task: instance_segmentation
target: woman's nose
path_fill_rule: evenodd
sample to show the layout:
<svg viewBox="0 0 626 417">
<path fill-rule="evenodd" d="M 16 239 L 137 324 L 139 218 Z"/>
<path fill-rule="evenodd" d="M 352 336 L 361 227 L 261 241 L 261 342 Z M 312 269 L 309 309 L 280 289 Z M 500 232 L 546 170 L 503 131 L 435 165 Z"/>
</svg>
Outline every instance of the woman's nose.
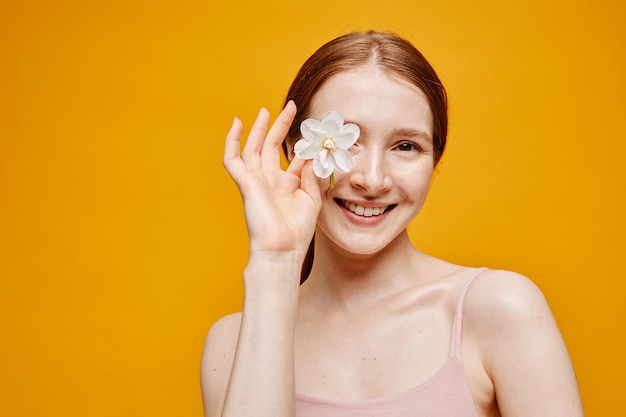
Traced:
<svg viewBox="0 0 626 417">
<path fill-rule="evenodd" d="M 372 194 L 386 191 L 391 188 L 393 182 L 386 162 L 382 152 L 374 151 L 363 151 L 353 157 L 353 167 L 350 173 L 350 184 L 355 187 Z"/>
</svg>

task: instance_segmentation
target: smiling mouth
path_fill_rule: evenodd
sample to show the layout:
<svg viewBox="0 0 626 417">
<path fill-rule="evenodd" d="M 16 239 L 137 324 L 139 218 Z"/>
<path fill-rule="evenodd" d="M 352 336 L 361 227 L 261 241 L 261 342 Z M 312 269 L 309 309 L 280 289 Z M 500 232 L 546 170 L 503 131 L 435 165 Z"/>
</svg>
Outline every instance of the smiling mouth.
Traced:
<svg viewBox="0 0 626 417">
<path fill-rule="evenodd" d="M 352 202 L 344 201 L 346 200 L 335 199 L 336 203 L 342 206 L 351 212 L 357 215 L 365 217 L 369 217 L 378 216 L 392 209 L 396 206 L 395 204 L 383 206 L 375 207 L 367 207 L 361 206 Z"/>
</svg>

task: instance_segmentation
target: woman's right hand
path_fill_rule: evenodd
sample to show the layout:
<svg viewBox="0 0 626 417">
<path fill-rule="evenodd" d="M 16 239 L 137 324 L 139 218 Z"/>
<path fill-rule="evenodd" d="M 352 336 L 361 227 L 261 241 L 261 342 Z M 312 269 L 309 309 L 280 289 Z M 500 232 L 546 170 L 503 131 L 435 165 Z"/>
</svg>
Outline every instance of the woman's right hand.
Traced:
<svg viewBox="0 0 626 417">
<path fill-rule="evenodd" d="M 280 167 L 280 147 L 296 114 L 296 106 L 291 100 L 285 107 L 269 130 L 269 113 L 265 108 L 261 110 L 250 132 L 242 152 L 240 153 L 240 142 L 243 124 L 236 117 L 226 138 L 224 156 L 224 165 L 238 187 L 243 199 L 246 220 L 250 241 L 250 256 L 268 256 L 271 260 L 277 255 L 294 254 L 303 260 L 314 232 L 321 205 L 321 199 L 319 182 L 312 171 L 311 162 L 306 162 L 294 157 L 286 171 Z"/>
</svg>

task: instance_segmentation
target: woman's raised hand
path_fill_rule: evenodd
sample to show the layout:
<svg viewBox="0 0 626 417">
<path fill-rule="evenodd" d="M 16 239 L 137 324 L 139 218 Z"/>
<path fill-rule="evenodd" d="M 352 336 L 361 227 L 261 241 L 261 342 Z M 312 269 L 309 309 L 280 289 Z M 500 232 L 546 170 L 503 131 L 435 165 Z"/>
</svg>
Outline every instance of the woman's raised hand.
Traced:
<svg viewBox="0 0 626 417">
<path fill-rule="evenodd" d="M 296 106 L 291 100 L 285 107 L 269 130 L 269 112 L 265 109 L 261 109 L 240 155 L 240 142 L 243 125 L 239 119 L 235 120 L 226 138 L 224 156 L 224 165 L 237 185 L 242 196 L 250 241 L 250 255 L 273 255 L 291 252 L 304 256 L 313 235 L 321 205 L 321 199 L 319 183 L 312 171 L 311 161 L 306 162 L 295 157 L 285 172 L 280 166 L 280 147 L 296 114 Z"/>
</svg>

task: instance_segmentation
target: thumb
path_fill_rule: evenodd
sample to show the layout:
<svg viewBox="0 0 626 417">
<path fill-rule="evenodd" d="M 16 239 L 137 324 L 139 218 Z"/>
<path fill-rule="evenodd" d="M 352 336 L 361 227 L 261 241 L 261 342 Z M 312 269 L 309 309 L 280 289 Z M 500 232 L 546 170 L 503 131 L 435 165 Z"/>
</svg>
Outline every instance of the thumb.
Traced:
<svg viewBox="0 0 626 417">
<path fill-rule="evenodd" d="M 315 203 L 316 207 L 321 208 L 321 197 L 320 182 L 319 180 L 313 171 L 312 160 L 307 160 L 302 168 L 301 173 L 301 188 Z"/>
</svg>

